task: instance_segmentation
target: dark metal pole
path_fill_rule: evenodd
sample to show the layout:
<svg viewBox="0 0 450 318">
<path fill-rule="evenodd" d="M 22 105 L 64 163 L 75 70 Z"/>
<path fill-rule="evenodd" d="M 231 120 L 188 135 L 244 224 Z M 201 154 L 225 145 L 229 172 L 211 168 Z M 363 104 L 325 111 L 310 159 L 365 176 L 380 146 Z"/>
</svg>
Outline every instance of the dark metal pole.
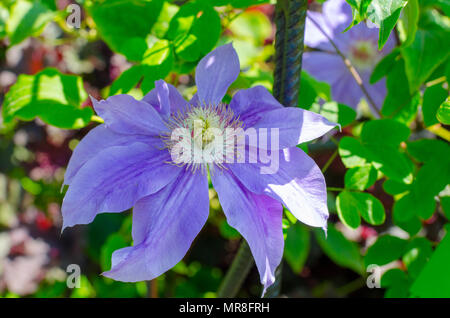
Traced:
<svg viewBox="0 0 450 318">
<path fill-rule="evenodd" d="M 273 94 L 276 99 L 282 104 L 287 107 L 297 107 L 299 94 L 302 63 L 302 57 L 304 49 L 304 38 L 305 24 L 307 9 L 307 0 L 278 0 L 276 7 L 276 13 L 275 20 L 277 29 L 275 41 L 275 64 Z M 243 241 L 238 252 L 219 289 L 217 295 L 219 297 L 235 297 L 239 290 L 254 262 L 250 249 L 247 243 Z M 282 262 L 276 271 L 276 281 L 266 292 L 265 297 L 275 297 L 279 295 L 281 287 Z"/>
</svg>

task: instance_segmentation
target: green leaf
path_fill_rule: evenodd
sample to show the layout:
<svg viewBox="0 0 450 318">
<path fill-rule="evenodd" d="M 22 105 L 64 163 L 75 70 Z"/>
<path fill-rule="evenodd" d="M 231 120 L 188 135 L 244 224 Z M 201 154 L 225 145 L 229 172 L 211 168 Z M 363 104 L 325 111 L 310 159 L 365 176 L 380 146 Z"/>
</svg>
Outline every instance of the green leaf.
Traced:
<svg viewBox="0 0 450 318">
<path fill-rule="evenodd" d="M 437 116 L 438 111 L 439 111 L 441 106 L 446 100 L 448 96 L 448 90 L 443 88 L 442 85 L 435 85 L 426 88 L 423 98 L 423 103 L 422 110 L 424 122 L 425 126 L 431 126 L 435 124 L 439 123 Z"/>
<path fill-rule="evenodd" d="M 350 228 L 355 229 L 359 227 L 361 223 L 360 210 L 365 208 L 364 202 L 360 202 L 359 198 L 351 192 L 346 191 L 342 191 L 336 198 L 336 205 L 339 218 L 346 226 Z"/>
<path fill-rule="evenodd" d="M 383 184 L 383 188 L 386 193 L 393 195 L 401 194 L 402 193 L 409 191 L 410 187 L 410 185 L 390 179 L 387 179 Z"/>
<path fill-rule="evenodd" d="M 381 111 L 383 115 L 399 121 L 403 123 L 409 123 L 415 119 L 420 100 L 420 97 L 419 93 L 411 94 L 407 84 L 408 80 L 405 71 L 405 64 L 403 60 L 398 60 L 395 64 L 391 66 L 391 70 L 388 74 L 386 83 L 387 89 L 387 95 Z"/>
<path fill-rule="evenodd" d="M 385 76 L 390 73 L 390 72 L 395 64 L 397 59 L 400 54 L 400 52 L 398 49 L 394 49 L 394 50 L 385 56 L 383 58 L 376 66 L 371 75 L 370 80 L 370 84 L 374 84 L 380 80 Z"/>
<path fill-rule="evenodd" d="M 216 11 L 210 6 L 205 3 L 192 2 L 188 2 L 183 5 L 170 22 L 169 29 L 166 35 L 167 39 L 174 41 L 176 55 L 187 61 L 196 61 L 206 54 L 211 51 L 216 44 L 219 38 L 221 30 L 220 18 Z"/>
<path fill-rule="evenodd" d="M 393 261 L 397 260 L 403 256 L 408 242 L 395 236 L 387 235 L 379 236 L 377 240 L 372 246 L 370 246 L 364 258 L 364 262 L 366 266 L 373 264 L 380 266 L 387 264 Z"/>
<path fill-rule="evenodd" d="M 9 12 L 7 8 L 2 4 L 0 4 L 0 39 L 3 39 L 6 35 L 6 24 L 8 20 L 9 16 Z"/>
<path fill-rule="evenodd" d="M 429 219 L 434 212 L 436 207 L 436 204 L 434 198 L 429 196 L 418 196 L 415 191 L 412 191 L 402 197 L 394 203 L 393 210 L 393 217 L 395 222 L 404 223 L 409 221 L 415 216 L 420 216 L 421 218 L 426 220 Z"/>
<path fill-rule="evenodd" d="M 33 1 L 19 0 L 14 3 L 11 9 L 9 18 L 6 23 L 6 31 L 9 37 L 10 43 L 11 46 L 19 43 L 28 37 L 32 36 L 36 36 L 40 34 L 48 23 L 53 19 L 56 13 L 39 1 Z"/>
<path fill-rule="evenodd" d="M 111 96 L 117 94 L 126 94 L 136 86 L 140 81 L 144 75 L 145 67 L 141 65 L 134 65 L 125 71 L 115 80 L 111 86 L 109 94 Z"/>
<path fill-rule="evenodd" d="M 437 248 L 413 284 L 410 289 L 411 294 L 416 297 L 428 297 L 432 298 L 437 297 L 441 297 L 450 298 L 450 271 L 448 271 L 448 264 L 450 264 L 450 235 L 447 234 Z"/>
<path fill-rule="evenodd" d="M 47 123 L 61 128 L 74 129 L 80 128 L 85 126 L 89 123 L 93 113 L 92 109 L 88 107 L 80 108 L 81 104 L 87 99 L 87 95 L 83 87 L 82 79 L 77 76 L 61 74 L 58 70 L 51 68 L 47 68 L 42 71 L 34 75 L 27 75 L 23 74 L 19 76 L 17 81 L 6 94 L 2 109 L 3 119 L 5 123 L 9 123 L 15 118 L 23 120 L 32 120 L 37 116 Z"/>
<path fill-rule="evenodd" d="M 431 197 L 437 196 L 450 182 L 450 168 L 449 159 L 448 157 L 443 160 L 440 158 L 436 158 L 432 160 L 428 161 L 422 166 L 417 174 L 416 179 L 413 184 L 413 185 L 418 197 L 430 196 Z"/>
<path fill-rule="evenodd" d="M 390 178 L 400 182 L 410 183 L 412 180 L 412 174 L 413 166 L 411 161 L 398 149 L 398 145 L 409 137 L 410 131 L 408 127 L 392 119 L 371 120 L 364 124 L 361 133 L 362 144 L 366 150 L 367 156 L 376 169 L 380 171 Z"/>
<path fill-rule="evenodd" d="M 272 26 L 270 21 L 266 15 L 259 11 L 245 11 L 239 15 L 230 23 L 229 28 L 235 37 L 249 41 L 253 42 L 258 45 L 263 45 L 264 41 L 272 35 Z"/>
<path fill-rule="evenodd" d="M 450 145 L 443 141 L 435 139 L 420 139 L 415 141 L 409 142 L 407 143 L 407 147 L 408 153 L 412 156 L 417 160 L 421 162 L 426 162 L 431 160 L 440 159 L 450 161 Z"/>
<path fill-rule="evenodd" d="M 295 224 L 291 225 L 287 231 L 287 234 L 285 242 L 284 256 L 286 260 L 292 269 L 294 273 L 299 274 L 302 270 L 308 256 L 310 248 L 310 236 L 309 229 L 301 223 L 297 222 Z"/>
<path fill-rule="evenodd" d="M 400 221 L 393 218 L 393 223 L 405 231 L 411 236 L 413 236 L 417 234 L 422 228 L 422 223 L 418 216 L 415 215 L 409 219 L 405 221 Z"/>
<path fill-rule="evenodd" d="M 380 32 L 378 44 L 381 50 L 388 39 L 391 32 L 395 26 L 400 15 L 401 11 L 407 2 L 404 0 L 372 0 L 370 4 L 367 9 L 367 15 L 370 20 L 378 26 L 380 27 Z"/>
<path fill-rule="evenodd" d="M 111 266 L 111 257 L 114 251 L 118 250 L 118 249 L 126 247 L 130 244 L 124 239 L 122 235 L 116 233 L 110 235 L 105 243 L 101 248 L 100 263 L 102 270 L 105 271 L 110 270 Z"/>
<path fill-rule="evenodd" d="M 345 187 L 349 189 L 353 189 L 362 191 L 368 188 L 374 184 L 377 179 L 377 173 L 376 169 L 374 169 L 372 165 L 365 165 L 363 166 L 355 167 L 348 170 L 345 175 Z"/>
<path fill-rule="evenodd" d="M 440 202 L 445 215 L 448 218 L 446 219 L 450 219 L 450 196 L 445 196 L 440 198 Z"/>
<path fill-rule="evenodd" d="M 447 100 L 441 104 L 441 105 L 439 108 L 436 116 L 439 121 L 440 122 L 446 125 L 450 125 L 450 101 L 447 97 Z"/>
<path fill-rule="evenodd" d="M 154 36 L 160 39 L 164 37 L 167 32 L 169 28 L 169 25 L 171 20 L 178 11 L 179 7 L 166 1 L 165 0 L 161 11 L 156 21 L 153 25 L 151 32 Z"/>
<path fill-rule="evenodd" d="M 398 268 L 394 268 L 389 270 L 384 273 L 381 279 L 381 286 L 388 289 L 385 294 L 385 298 L 404 298 L 408 297 L 409 293 L 408 291 L 410 287 L 411 283 L 405 272 Z"/>
<path fill-rule="evenodd" d="M 315 102 L 309 110 L 318 113 L 323 116 L 330 121 L 335 123 L 339 123 L 342 128 L 350 124 L 355 120 L 356 116 L 356 111 L 349 107 L 343 104 L 340 104 L 336 102 L 327 102 L 321 105 Z"/>
<path fill-rule="evenodd" d="M 324 253 L 334 262 L 340 266 L 351 269 L 357 273 L 363 274 L 365 271 L 362 258 L 357 244 L 346 239 L 343 234 L 336 229 L 333 224 L 329 224 L 327 238 L 322 230 L 318 229 L 314 231 L 316 238 Z"/>
<path fill-rule="evenodd" d="M 372 120 L 364 124 L 361 134 L 361 139 L 364 144 L 379 144 L 393 146 L 398 146 L 402 142 L 408 139 L 410 132 L 408 127 L 396 121 L 389 119 L 380 119 L 378 120 Z"/>
<path fill-rule="evenodd" d="M 229 225 L 225 219 L 223 219 L 219 224 L 219 230 L 222 236 L 227 239 L 235 239 L 240 238 L 240 235 L 238 231 Z"/>
<path fill-rule="evenodd" d="M 172 67 L 174 60 L 172 48 L 168 40 L 160 40 L 145 52 L 143 58 L 142 63 L 144 78 L 141 84 L 141 88 L 144 94 L 150 91 L 154 86 L 154 82 L 159 79 L 166 77 L 169 73 Z"/>
<path fill-rule="evenodd" d="M 326 101 L 331 101 L 331 89 L 329 84 L 325 82 L 318 81 L 304 71 L 302 71 L 300 86 L 300 90 L 299 97 L 298 106 L 304 109 L 310 110 L 310 109 L 314 104 L 317 98 L 321 98 Z"/>
<path fill-rule="evenodd" d="M 405 62 L 405 68 L 407 77 L 409 82 L 410 92 L 415 93 L 439 65 L 443 63 L 450 56 L 450 51 L 442 48 L 442 43 L 450 43 L 450 35 L 445 30 L 428 30 L 421 29 L 417 30 L 415 39 L 411 45 L 401 49 Z"/>
<path fill-rule="evenodd" d="M 139 60 L 146 48 L 146 40 L 162 9 L 164 1 L 160 0 L 151 1 L 145 0 L 132 0 L 128 1 L 118 0 L 109 0 L 101 2 L 93 2 L 87 9 L 96 24 L 98 30 L 105 42 L 116 52 L 121 53 L 131 60 Z"/>
<path fill-rule="evenodd" d="M 354 138 L 345 136 L 341 139 L 339 145 L 339 154 L 343 163 L 347 168 L 351 168 L 355 167 L 362 166 L 368 163 L 367 159 L 366 159 L 368 155 L 366 150 L 363 146 L 360 141 Z"/>
<path fill-rule="evenodd" d="M 418 28 L 419 16 L 419 0 L 409 0 L 403 11 L 403 14 L 398 22 L 397 27 L 399 33 L 399 37 L 401 41 L 403 46 L 407 46 L 411 44 L 414 40 Z"/>
<path fill-rule="evenodd" d="M 428 261 L 432 253 L 432 249 L 431 242 L 425 238 L 421 237 L 417 237 L 407 244 L 405 255 L 404 253 L 402 260 L 406 267 L 407 267 L 408 273 L 412 278 L 416 278 L 419 274 L 425 265 Z"/>
<path fill-rule="evenodd" d="M 384 208 L 380 201 L 369 193 L 355 192 L 343 191 L 338 195 L 336 203 L 337 205 L 338 214 L 341 220 L 345 219 L 344 224 L 352 228 L 357 228 L 360 224 L 359 213 L 367 223 L 374 225 L 379 225 L 384 223 L 385 217 L 385 213 Z"/>
</svg>

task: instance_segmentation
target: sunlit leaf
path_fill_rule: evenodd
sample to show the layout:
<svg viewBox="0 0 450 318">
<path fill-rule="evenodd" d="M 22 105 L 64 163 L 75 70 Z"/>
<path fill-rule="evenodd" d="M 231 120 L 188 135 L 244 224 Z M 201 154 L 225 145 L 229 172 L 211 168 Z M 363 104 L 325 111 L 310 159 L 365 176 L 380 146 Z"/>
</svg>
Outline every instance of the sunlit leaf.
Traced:
<svg viewBox="0 0 450 318">
<path fill-rule="evenodd" d="M 19 76 L 17 81 L 10 89 L 5 98 L 2 109 L 3 120 L 6 124 L 16 118 L 23 120 L 31 120 L 37 117 L 41 118 L 44 122 L 61 128 L 74 129 L 83 127 L 88 124 L 93 114 L 92 109 L 88 107 L 80 108 L 81 104 L 88 98 L 83 86 L 81 77 L 62 74 L 57 70 L 52 68 L 48 68 L 34 75 L 27 75 L 23 74 Z"/>
</svg>

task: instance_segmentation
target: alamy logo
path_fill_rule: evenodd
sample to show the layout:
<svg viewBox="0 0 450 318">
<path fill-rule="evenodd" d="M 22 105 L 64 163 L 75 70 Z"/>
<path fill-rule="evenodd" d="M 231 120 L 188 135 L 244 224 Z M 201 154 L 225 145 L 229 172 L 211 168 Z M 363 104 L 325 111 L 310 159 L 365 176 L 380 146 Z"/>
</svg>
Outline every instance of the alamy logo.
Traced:
<svg viewBox="0 0 450 318">
<path fill-rule="evenodd" d="M 81 26 L 81 7 L 77 4 L 71 4 L 67 6 L 66 11 L 70 13 L 66 20 L 66 24 L 71 28 L 75 28 L 79 29 Z"/>
<path fill-rule="evenodd" d="M 81 270 L 79 265 L 75 264 L 71 264 L 67 266 L 66 272 L 69 274 L 66 280 L 66 283 L 67 287 L 71 289 L 76 288 L 80 288 L 81 286 L 80 280 Z"/>
<path fill-rule="evenodd" d="M 368 275 L 366 282 L 367 286 L 367 287 L 371 289 L 376 288 L 381 288 L 381 267 L 375 264 L 372 264 L 368 266 L 366 271 L 372 274 Z"/>
</svg>

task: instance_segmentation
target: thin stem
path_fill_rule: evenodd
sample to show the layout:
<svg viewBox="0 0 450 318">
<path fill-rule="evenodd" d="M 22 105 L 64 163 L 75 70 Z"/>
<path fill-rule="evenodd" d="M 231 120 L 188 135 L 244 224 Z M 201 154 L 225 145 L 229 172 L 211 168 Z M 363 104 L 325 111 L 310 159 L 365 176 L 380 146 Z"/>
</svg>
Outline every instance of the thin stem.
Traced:
<svg viewBox="0 0 450 318">
<path fill-rule="evenodd" d="M 325 173 L 338 154 L 338 149 L 336 149 L 331 156 L 322 169 L 322 173 Z"/>
<path fill-rule="evenodd" d="M 336 192 L 340 192 L 345 190 L 344 188 L 336 187 L 327 187 L 327 190 L 330 191 Z"/>
<path fill-rule="evenodd" d="M 323 34 L 334 48 L 336 52 L 343 60 L 345 65 L 366 97 L 370 105 L 380 118 L 382 115 L 380 111 L 364 84 L 361 77 L 356 69 L 351 62 L 343 53 L 337 46 L 331 38 L 315 20 L 311 16 L 307 16 L 311 21 Z"/>
<path fill-rule="evenodd" d="M 226 275 L 221 284 L 217 293 L 217 297 L 223 298 L 228 297 L 235 297 L 240 289 L 249 271 L 253 265 L 254 261 L 249 247 L 246 241 L 243 240 L 230 268 L 228 270 Z"/>
</svg>

